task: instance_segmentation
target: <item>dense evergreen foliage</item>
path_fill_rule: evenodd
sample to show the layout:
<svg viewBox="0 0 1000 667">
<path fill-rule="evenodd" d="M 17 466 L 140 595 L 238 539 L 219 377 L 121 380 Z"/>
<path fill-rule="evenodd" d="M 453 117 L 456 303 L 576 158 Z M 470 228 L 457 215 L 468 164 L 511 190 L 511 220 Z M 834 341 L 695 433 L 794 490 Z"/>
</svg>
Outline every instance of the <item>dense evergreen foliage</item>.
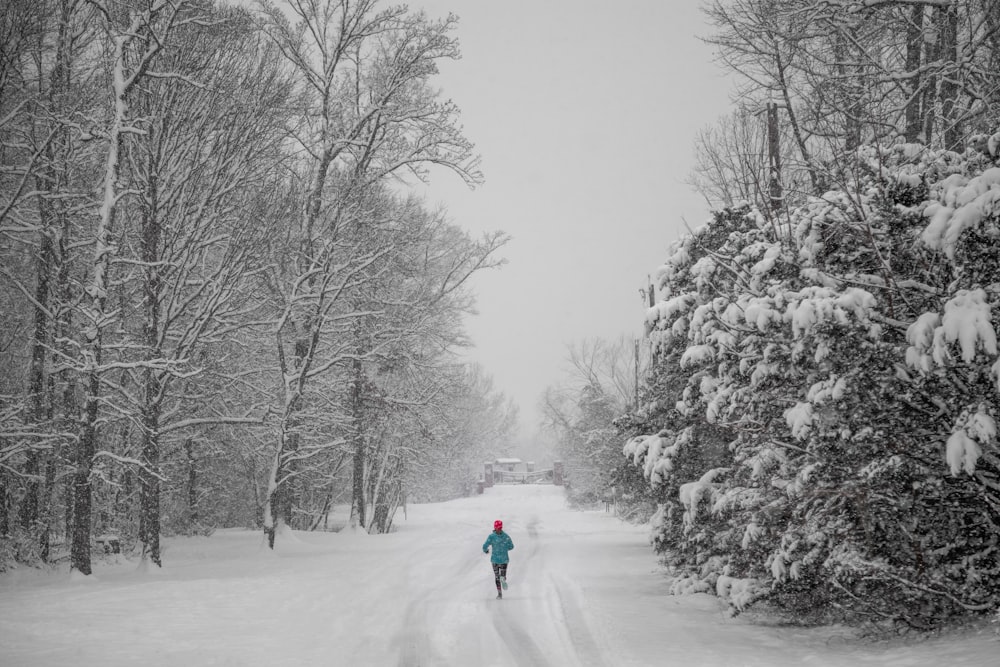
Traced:
<svg viewBox="0 0 1000 667">
<path fill-rule="evenodd" d="M 804 0 L 714 0 L 703 4 L 715 31 L 708 39 L 738 81 L 741 103 L 735 113 L 696 139 L 695 185 L 721 211 L 673 244 L 656 278 L 656 300 L 645 321 L 653 356 L 639 409 L 621 418 L 627 458 L 642 471 L 659 503 L 652 538 L 673 576 L 674 591 L 712 591 L 727 600 L 734 614 L 763 601 L 800 619 L 839 618 L 928 629 L 965 616 L 994 612 L 1000 605 L 997 552 L 1000 540 L 1000 470 L 996 434 L 1000 366 L 996 343 L 1000 225 L 997 114 L 997 3 L 992 0 L 839 2 Z"/>
<path fill-rule="evenodd" d="M 624 451 L 663 495 L 654 530 L 655 543 L 676 576 L 674 590 L 714 590 L 738 612 L 763 599 L 802 617 L 823 617 L 836 609 L 852 617 L 931 627 L 949 617 L 995 610 L 1000 601 L 996 555 L 1000 540 L 1000 466 L 996 438 L 1000 362 L 996 342 L 1000 223 L 1000 169 L 994 166 L 998 136 L 992 136 L 987 154 L 973 149 L 958 153 L 909 144 L 860 148 L 857 188 L 831 191 L 790 209 L 785 234 L 750 207 L 726 210 L 673 245 L 657 277 L 660 300 L 648 313 L 648 326 L 655 360 L 640 417 L 646 429 L 627 443 Z"/>
</svg>

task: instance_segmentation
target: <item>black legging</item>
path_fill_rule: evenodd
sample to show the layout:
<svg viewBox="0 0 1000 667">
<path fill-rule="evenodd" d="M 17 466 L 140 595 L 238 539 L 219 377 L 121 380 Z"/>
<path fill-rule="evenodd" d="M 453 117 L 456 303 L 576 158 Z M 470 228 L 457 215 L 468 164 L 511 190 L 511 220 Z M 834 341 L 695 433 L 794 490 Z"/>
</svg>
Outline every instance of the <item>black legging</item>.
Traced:
<svg viewBox="0 0 1000 667">
<path fill-rule="evenodd" d="M 508 563 L 497 564 L 499 563 L 492 563 L 493 570 L 495 575 L 495 582 L 498 593 L 501 591 L 501 577 L 506 578 L 506 574 Z"/>
</svg>

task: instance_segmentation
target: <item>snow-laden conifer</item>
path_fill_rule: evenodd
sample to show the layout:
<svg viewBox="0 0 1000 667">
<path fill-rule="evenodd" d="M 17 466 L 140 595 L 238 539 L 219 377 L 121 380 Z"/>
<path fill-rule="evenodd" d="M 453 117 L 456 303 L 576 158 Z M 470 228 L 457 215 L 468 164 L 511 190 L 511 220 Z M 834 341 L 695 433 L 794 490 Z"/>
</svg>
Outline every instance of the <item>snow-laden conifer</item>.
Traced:
<svg viewBox="0 0 1000 667">
<path fill-rule="evenodd" d="M 660 301 L 649 309 L 645 323 L 656 357 L 649 383 L 645 428 L 626 441 L 624 453 L 662 493 L 652 539 L 675 575 L 675 590 L 715 590 L 737 612 L 762 599 L 799 614 L 844 613 L 859 618 L 902 622 L 922 627 L 953 615 L 987 610 L 1000 602 L 998 592 L 982 583 L 984 576 L 995 576 L 1000 503 L 996 436 L 998 255 L 988 250 L 999 235 L 994 201 L 1000 184 L 990 160 L 974 150 L 962 155 L 907 145 L 861 147 L 857 154 L 862 176 L 852 189 L 833 190 L 791 209 L 784 234 L 748 209 L 724 211 L 674 244 L 657 276 Z"/>
</svg>

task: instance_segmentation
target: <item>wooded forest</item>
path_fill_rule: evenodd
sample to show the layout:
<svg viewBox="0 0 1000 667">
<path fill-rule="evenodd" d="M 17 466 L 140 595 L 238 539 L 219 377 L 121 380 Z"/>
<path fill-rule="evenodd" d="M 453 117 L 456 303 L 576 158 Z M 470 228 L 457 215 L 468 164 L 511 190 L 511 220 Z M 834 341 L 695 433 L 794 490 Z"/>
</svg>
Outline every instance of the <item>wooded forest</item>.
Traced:
<svg viewBox="0 0 1000 667">
<path fill-rule="evenodd" d="M 206 0 L 7 0 L 0 11 L 0 534 L 0 571 L 13 564 L 69 561 L 77 572 L 90 575 L 94 540 L 112 534 L 146 563 L 161 565 L 161 535 L 202 533 L 228 526 L 259 528 L 272 546 L 283 530 L 324 528 L 334 505 L 349 503 L 351 526 L 370 532 L 389 531 L 397 508 L 407 501 L 452 498 L 468 492 L 485 456 L 509 437 L 517 413 L 481 368 L 462 362 L 463 319 L 475 306 L 468 278 L 499 266 L 506 235 L 499 231 L 475 239 L 416 195 L 414 185 L 432 176 L 480 184 L 479 158 L 460 128 L 458 108 L 433 85 L 439 62 L 459 57 L 454 15 L 441 19 L 372 0 L 304 0 L 237 6 Z"/>
</svg>

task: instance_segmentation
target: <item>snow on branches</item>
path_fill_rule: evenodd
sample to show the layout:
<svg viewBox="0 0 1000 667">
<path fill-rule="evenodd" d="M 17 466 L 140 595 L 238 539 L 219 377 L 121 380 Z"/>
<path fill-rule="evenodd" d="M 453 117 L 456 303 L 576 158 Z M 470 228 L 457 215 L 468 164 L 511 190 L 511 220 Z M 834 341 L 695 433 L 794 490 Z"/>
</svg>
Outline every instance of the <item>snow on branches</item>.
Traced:
<svg viewBox="0 0 1000 667">
<path fill-rule="evenodd" d="M 934 187 L 940 199 L 926 206 L 924 215 L 931 220 L 921 236 L 925 243 L 936 250 L 944 252 L 949 259 L 954 259 L 957 245 L 963 233 L 979 226 L 986 220 L 989 224 L 988 234 L 995 237 L 1000 233 L 997 223 L 997 215 L 1000 211 L 1000 168 L 994 167 L 971 179 L 959 174 L 953 174 Z"/>
<path fill-rule="evenodd" d="M 950 348 L 957 341 L 963 362 L 970 363 L 975 360 L 978 350 L 992 356 L 997 356 L 997 335 L 992 323 L 991 308 L 984 289 L 961 290 L 945 303 L 943 317 L 934 312 L 924 313 L 907 329 L 907 341 L 911 343 L 906 352 L 906 360 L 909 365 L 924 372 L 929 372 L 936 366 L 947 366 L 952 359 Z"/>
<path fill-rule="evenodd" d="M 962 470 L 971 476 L 975 472 L 976 464 L 983 452 L 982 445 L 995 443 L 997 432 L 996 422 L 985 405 L 979 405 L 975 412 L 965 411 L 956 422 L 953 433 L 949 438 L 946 445 L 946 456 L 953 475 L 958 475 Z"/>
<path fill-rule="evenodd" d="M 622 451 L 663 498 L 653 526 L 653 541 L 678 579 L 675 590 L 716 590 L 737 612 L 765 596 L 792 609 L 835 603 L 837 608 L 878 615 L 919 614 L 942 617 L 1000 602 L 1000 595 L 970 583 L 969 571 L 1000 573 L 993 554 L 1000 548 L 997 479 L 1000 474 L 995 415 L 1000 408 L 1000 371 L 995 320 L 1000 290 L 1000 171 L 983 152 L 932 151 L 922 146 L 901 144 L 859 148 L 856 186 L 815 197 L 788 211 L 789 225 L 782 230 L 761 223 L 762 216 L 747 207 L 717 213 L 713 221 L 674 243 L 655 278 L 660 301 L 647 310 L 645 324 L 654 355 L 644 433 L 628 440 Z"/>
<path fill-rule="evenodd" d="M 624 455 L 630 459 L 634 465 L 643 467 L 643 473 L 653 487 L 661 483 L 673 469 L 672 460 L 679 452 L 682 447 L 690 442 L 691 433 L 686 429 L 672 438 L 671 433 L 665 430 L 653 435 L 641 435 L 630 439 L 623 448 Z"/>
</svg>

